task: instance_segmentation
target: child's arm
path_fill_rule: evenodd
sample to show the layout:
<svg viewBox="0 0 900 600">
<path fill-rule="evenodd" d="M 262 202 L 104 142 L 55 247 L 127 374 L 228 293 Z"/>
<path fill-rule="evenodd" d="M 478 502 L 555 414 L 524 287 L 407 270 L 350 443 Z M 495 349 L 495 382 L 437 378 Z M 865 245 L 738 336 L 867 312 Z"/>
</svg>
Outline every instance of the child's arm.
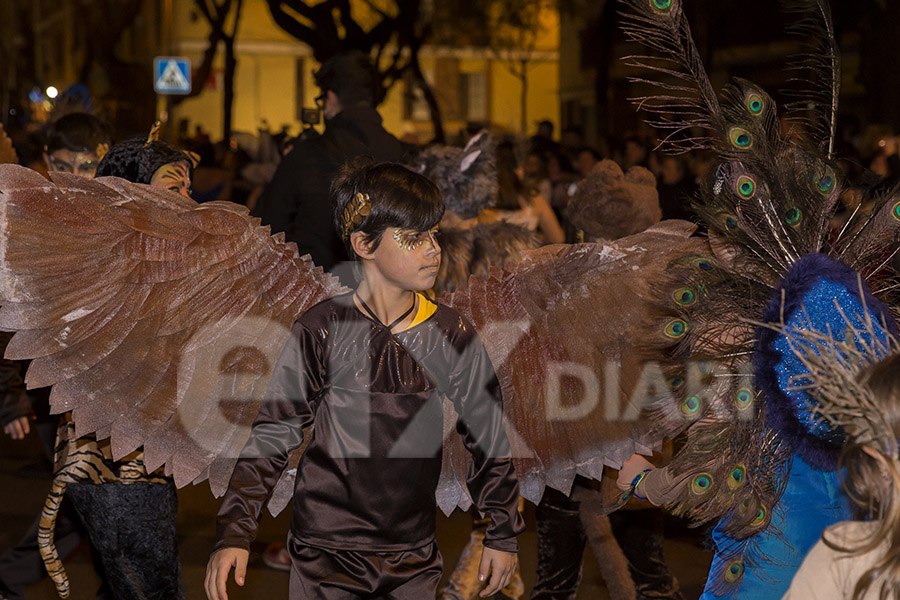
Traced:
<svg viewBox="0 0 900 600">
<path fill-rule="evenodd" d="M 503 425 L 502 398 L 496 374 L 484 347 L 471 325 L 462 321 L 464 325 L 457 338 L 453 340 L 454 356 L 450 357 L 451 363 L 447 393 L 460 416 L 456 426 L 473 458 L 467 477 L 467 485 L 476 507 L 491 518 L 491 524 L 486 531 L 484 547 L 514 554 L 518 549 L 516 535 L 524 531 L 524 523 L 518 511 L 518 484 L 511 458 L 510 446 Z"/>
<path fill-rule="evenodd" d="M 248 551 L 257 530 L 258 520 L 265 504 L 287 463 L 289 452 L 302 444 L 303 438 L 302 430 L 313 422 L 314 408 L 311 404 L 324 386 L 325 370 L 321 347 L 313 333 L 299 322 L 294 325 L 292 333 L 274 368 L 271 382 L 247 442 L 236 465 L 217 517 L 217 540 L 214 551 L 224 548 L 238 548 Z"/>
</svg>

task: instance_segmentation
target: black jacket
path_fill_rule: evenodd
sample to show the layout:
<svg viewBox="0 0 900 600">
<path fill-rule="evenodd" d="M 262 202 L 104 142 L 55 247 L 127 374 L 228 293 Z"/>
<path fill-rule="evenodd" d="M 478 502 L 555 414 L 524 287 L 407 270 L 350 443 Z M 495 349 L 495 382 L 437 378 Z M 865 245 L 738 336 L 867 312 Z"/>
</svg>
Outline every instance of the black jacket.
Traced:
<svg viewBox="0 0 900 600">
<path fill-rule="evenodd" d="M 329 193 L 331 182 L 338 169 L 349 159 L 359 156 L 370 156 L 379 162 L 402 160 L 403 145 L 383 128 L 380 115 L 369 104 L 347 107 L 327 122 L 323 136 L 299 141 L 284 158 L 260 199 L 255 212 L 262 220 L 262 225 L 272 225 L 272 233 L 285 232 L 287 240 L 297 242 L 301 256 L 309 253 L 315 263 L 329 271 L 338 263 L 347 259 L 342 242 L 334 230 Z"/>
<path fill-rule="evenodd" d="M 321 548 L 367 552 L 402 552 L 432 543 L 435 533 L 436 492 L 442 467 L 443 411 L 441 397 L 451 400 L 458 416 L 456 428 L 471 456 L 465 480 L 475 506 L 492 519 L 485 533 L 484 546 L 507 552 L 517 552 L 516 536 L 525 528 L 518 510 L 518 486 L 510 456 L 510 447 L 503 425 L 502 399 L 494 368 L 475 329 L 453 309 L 440 304 L 430 317 L 404 331 L 394 333 L 361 312 L 347 293 L 320 303 L 299 317 L 273 371 L 272 380 L 221 505 L 217 521 L 217 549 L 229 546 L 249 548 L 264 506 L 287 465 L 290 451 L 302 445 L 305 428 L 315 423 L 312 438 L 297 468 L 291 526 L 292 535 L 303 544 Z"/>
<path fill-rule="evenodd" d="M 20 418 L 32 415 L 32 410 L 22 377 L 23 370 L 20 363 L 4 358 L 0 358 L 0 428 Z M 0 332 L 0 357 L 2 356 L 12 336 L 12 332 Z"/>
</svg>

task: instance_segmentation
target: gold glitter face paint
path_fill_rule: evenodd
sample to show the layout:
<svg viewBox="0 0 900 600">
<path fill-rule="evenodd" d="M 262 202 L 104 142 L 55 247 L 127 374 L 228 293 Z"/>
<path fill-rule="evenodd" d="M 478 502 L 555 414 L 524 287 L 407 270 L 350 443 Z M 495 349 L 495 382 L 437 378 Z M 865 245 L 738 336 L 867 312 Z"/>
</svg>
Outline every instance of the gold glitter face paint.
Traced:
<svg viewBox="0 0 900 600">
<path fill-rule="evenodd" d="M 423 231 L 407 230 L 395 228 L 392 235 L 399 248 L 407 253 L 417 249 L 427 242 L 432 244 L 434 248 L 438 247 L 437 235 L 439 229 L 436 227 L 428 231 Z"/>
</svg>

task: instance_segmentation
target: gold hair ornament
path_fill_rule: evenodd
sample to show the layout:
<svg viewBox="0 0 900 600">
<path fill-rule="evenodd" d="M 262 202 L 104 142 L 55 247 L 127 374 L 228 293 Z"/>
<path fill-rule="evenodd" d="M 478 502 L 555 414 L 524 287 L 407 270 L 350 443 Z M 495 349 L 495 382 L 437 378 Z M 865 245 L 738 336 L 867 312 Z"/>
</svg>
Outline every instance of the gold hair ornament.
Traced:
<svg viewBox="0 0 900 600">
<path fill-rule="evenodd" d="M 151 128 L 150 132 L 146 141 L 144 145 L 146 146 L 155 141 L 158 141 L 160 133 L 161 127 L 161 121 L 156 121 Z"/>
<path fill-rule="evenodd" d="M 342 229 L 342 237 L 347 240 L 350 234 L 361 222 L 363 218 L 371 213 L 371 205 L 368 194 L 358 192 L 347 204 L 344 209 L 341 217 Z"/>
</svg>

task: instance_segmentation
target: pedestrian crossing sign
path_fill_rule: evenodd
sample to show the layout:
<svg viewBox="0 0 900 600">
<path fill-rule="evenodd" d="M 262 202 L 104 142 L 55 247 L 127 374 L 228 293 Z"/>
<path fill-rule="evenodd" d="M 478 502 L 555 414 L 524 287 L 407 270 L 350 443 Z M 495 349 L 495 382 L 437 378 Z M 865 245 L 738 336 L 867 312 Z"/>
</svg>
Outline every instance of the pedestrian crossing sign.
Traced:
<svg viewBox="0 0 900 600">
<path fill-rule="evenodd" d="M 178 94 L 182 95 L 191 93 L 191 78 L 190 59 L 183 57 L 155 57 L 154 62 L 154 89 L 157 94 Z"/>
</svg>

